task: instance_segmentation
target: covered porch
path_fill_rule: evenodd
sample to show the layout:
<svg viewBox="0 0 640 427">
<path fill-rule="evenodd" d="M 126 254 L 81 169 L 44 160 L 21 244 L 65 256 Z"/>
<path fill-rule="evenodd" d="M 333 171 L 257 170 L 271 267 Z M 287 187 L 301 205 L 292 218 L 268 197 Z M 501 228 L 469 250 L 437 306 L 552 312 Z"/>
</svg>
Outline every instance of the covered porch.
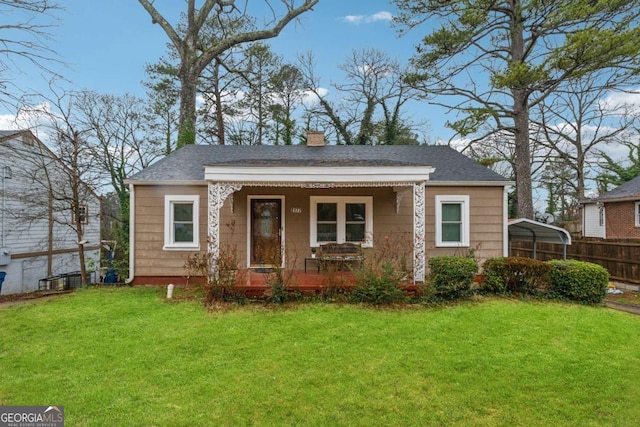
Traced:
<svg viewBox="0 0 640 427">
<path fill-rule="evenodd" d="M 425 166 L 371 167 L 364 168 L 324 167 L 289 167 L 281 168 L 253 167 L 240 170 L 217 166 L 205 166 L 205 179 L 207 183 L 208 202 L 207 206 L 208 224 L 207 236 L 208 244 L 207 250 L 216 259 L 219 255 L 223 244 L 221 240 L 222 208 L 226 205 L 225 214 L 247 219 L 240 229 L 246 228 L 246 240 L 239 243 L 240 250 L 247 252 L 246 261 L 240 267 L 254 268 L 263 265 L 263 258 L 255 255 L 256 248 L 261 248 L 267 237 L 276 242 L 267 246 L 270 252 L 280 253 L 280 257 L 270 257 L 283 263 L 277 268 L 288 269 L 300 286 L 317 286 L 323 279 L 315 278 L 308 269 L 304 275 L 297 271 L 302 265 L 290 265 L 286 260 L 288 251 L 298 245 L 304 248 L 297 252 L 299 261 L 311 254 L 310 250 L 328 242 L 344 243 L 349 242 L 357 243 L 370 250 L 375 239 L 390 231 L 392 227 L 407 227 L 412 236 L 412 276 L 416 282 L 423 282 L 426 268 L 425 225 L 425 185 L 433 168 Z M 353 240 L 343 231 L 334 231 L 335 235 L 328 237 L 320 232 L 320 220 L 316 215 L 316 207 L 322 204 L 338 206 L 340 220 L 332 219 L 341 230 L 351 221 L 350 227 L 363 227 L 362 232 Z M 355 223 L 352 218 L 344 219 L 346 205 L 362 205 L 361 216 Z M 256 209 L 261 204 L 269 204 L 269 215 L 254 216 Z M 260 269 L 257 268 L 248 275 L 254 278 L 249 281 L 249 286 L 259 282 Z M 398 217 L 399 211 L 403 199 L 409 203 Z M 385 196 L 380 198 L 378 189 L 385 189 Z M 289 205 L 289 200 L 296 200 L 295 204 Z M 237 193 L 242 195 L 238 198 L 233 195 Z M 400 222 L 393 222 L 395 216 Z M 379 228 L 381 221 L 387 221 Z"/>
</svg>

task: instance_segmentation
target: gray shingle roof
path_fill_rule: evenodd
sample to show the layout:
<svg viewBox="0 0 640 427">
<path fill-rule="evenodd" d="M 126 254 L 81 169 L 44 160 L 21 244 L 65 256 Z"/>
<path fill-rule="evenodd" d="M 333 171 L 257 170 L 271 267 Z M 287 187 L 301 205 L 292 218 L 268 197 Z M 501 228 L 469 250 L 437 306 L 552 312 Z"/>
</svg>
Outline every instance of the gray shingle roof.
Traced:
<svg viewBox="0 0 640 427">
<path fill-rule="evenodd" d="M 593 201 L 610 201 L 619 200 L 640 199 L 640 176 L 639 176 L 615 188 L 592 200 Z"/>
<path fill-rule="evenodd" d="M 11 136 L 24 132 L 24 130 L 0 130 L 0 138 L 3 138 Z"/>
<path fill-rule="evenodd" d="M 191 181 L 204 180 L 204 166 L 236 166 L 240 167 L 263 166 L 283 167 L 287 166 L 316 167 L 417 166 L 432 166 L 436 169 L 430 178 L 434 181 L 470 181 L 508 182 L 509 180 L 447 146 L 339 146 L 331 145 L 319 147 L 297 146 L 248 146 L 218 145 L 190 145 L 174 152 L 128 179 L 132 183 L 139 181 L 144 182 Z"/>
</svg>

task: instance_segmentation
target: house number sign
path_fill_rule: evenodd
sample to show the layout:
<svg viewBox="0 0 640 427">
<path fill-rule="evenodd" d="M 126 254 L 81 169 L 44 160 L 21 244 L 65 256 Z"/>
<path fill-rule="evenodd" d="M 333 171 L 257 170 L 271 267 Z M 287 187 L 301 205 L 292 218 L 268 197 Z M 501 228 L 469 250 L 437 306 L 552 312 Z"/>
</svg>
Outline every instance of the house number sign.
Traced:
<svg viewBox="0 0 640 427">
<path fill-rule="evenodd" d="M 296 207 L 292 207 L 291 209 L 291 213 L 298 214 L 302 213 L 302 208 Z"/>
</svg>

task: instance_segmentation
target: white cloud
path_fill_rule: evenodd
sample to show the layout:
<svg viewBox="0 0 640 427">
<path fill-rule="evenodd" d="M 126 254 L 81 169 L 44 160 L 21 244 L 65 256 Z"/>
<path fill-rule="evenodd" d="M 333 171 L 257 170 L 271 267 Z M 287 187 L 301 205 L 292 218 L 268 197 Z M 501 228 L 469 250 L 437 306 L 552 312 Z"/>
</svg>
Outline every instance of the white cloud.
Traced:
<svg viewBox="0 0 640 427">
<path fill-rule="evenodd" d="M 640 105 L 640 88 L 627 92 L 614 92 L 609 95 L 605 100 L 608 104 L 627 104 Z"/>
<path fill-rule="evenodd" d="M 632 113 L 636 114 L 640 113 L 640 88 L 626 92 L 619 91 L 610 93 L 609 95 L 600 101 L 601 108 L 606 111 L 612 114 L 619 114 Z"/>
<path fill-rule="evenodd" d="M 302 102 L 305 106 L 310 107 L 314 105 L 318 102 L 318 96 L 314 92 L 310 91 L 305 91 L 302 97 Z M 318 94 L 322 97 L 326 96 L 330 92 L 327 88 L 319 87 L 316 89 Z"/>
<path fill-rule="evenodd" d="M 0 129 L 3 130 L 19 130 L 20 126 L 16 123 L 16 119 L 15 115 L 7 114 L 3 114 L 5 115 L 0 115 Z"/>
<path fill-rule="evenodd" d="M 393 19 L 393 15 L 387 11 L 382 11 L 369 15 L 348 15 L 339 19 L 345 22 L 351 24 L 358 25 L 362 23 L 373 23 L 381 21 L 390 21 Z"/>
<path fill-rule="evenodd" d="M 390 12 L 386 11 L 381 11 L 369 16 L 366 20 L 366 22 L 388 21 L 390 21 L 393 19 L 393 15 Z"/>
<path fill-rule="evenodd" d="M 38 133 L 39 127 L 46 124 L 51 115 L 50 111 L 51 109 L 49 103 L 43 103 L 26 107 L 20 110 L 17 115 L 13 114 L 4 114 L 0 115 L 0 129 L 5 130 L 21 130 L 30 129 L 37 137 L 41 137 Z"/>
</svg>

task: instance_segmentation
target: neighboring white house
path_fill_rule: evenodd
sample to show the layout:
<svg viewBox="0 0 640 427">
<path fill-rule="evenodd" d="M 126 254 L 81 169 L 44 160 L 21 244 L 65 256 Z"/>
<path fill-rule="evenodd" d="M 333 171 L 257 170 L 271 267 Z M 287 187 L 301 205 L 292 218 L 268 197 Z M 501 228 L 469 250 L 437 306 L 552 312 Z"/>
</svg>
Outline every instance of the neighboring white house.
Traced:
<svg viewBox="0 0 640 427">
<path fill-rule="evenodd" d="M 72 204 L 66 196 L 71 193 L 71 185 L 68 178 L 68 169 L 30 130 L 0 131 L 0 272 L 7 273 L 0 293 L 5 294 L 30 292 L 38 289 L 41 279 L 52 276 L 80 272 L 78 236 L 74 224 Z M 86 265 L 92 264 L 90 270 L 99 271 L 100 237 L 100 197 L 82 183 L 76 187 L 80 195 L 80 207 Z"/>
<path fill-rule="evenodd" d="M 583 236 L 586 237 L 602 238 L 602 239 L 606 238 L 606 228 L 605 226 L 606 222 L 604 205 L 601 203 L 587 201 L 583 203 Z"/>
</svg>

